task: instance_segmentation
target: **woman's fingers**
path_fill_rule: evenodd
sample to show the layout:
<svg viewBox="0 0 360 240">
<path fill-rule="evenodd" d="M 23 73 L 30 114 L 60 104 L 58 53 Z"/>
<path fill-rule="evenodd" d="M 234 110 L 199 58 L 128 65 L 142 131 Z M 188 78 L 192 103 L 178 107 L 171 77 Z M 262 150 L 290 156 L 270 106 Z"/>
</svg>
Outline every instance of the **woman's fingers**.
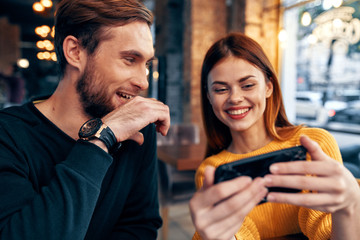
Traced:
<svg viewBox="0 0 360 240">
<path fill-rule="evenodd" d="M 194 195 L 189 204 L 192 220 L 197 230 L 204 239 L 229 239 L 239 230 L 246 215 L 266 196 L 267 192 L 264 179 L 260 178 L 253 180 L 248 177 L 240 177 L 213 185 L 213 179 L 214 169 L 209 168 L 205 170 L 204 187 Z"/>
</svg>

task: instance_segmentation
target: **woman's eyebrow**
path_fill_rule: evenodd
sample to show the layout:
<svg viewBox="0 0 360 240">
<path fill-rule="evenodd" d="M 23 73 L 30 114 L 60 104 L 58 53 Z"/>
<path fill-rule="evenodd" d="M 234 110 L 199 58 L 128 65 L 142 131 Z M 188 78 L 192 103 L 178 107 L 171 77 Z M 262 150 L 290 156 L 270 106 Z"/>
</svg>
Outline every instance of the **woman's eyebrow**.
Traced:
<svg viewBox="0 0 360 240">
<path fill-rule="evenodd" d="M 242 77 L 237 81 L 239 82 L 243 82 L 250 78 L 256 77 L 253 75 L 248 75 L 243 77 Z M 217 84 L 226 85 L 226 82 L 220 80 L 216 80 L 212 82 L 211 85 Z"/>
</svg>

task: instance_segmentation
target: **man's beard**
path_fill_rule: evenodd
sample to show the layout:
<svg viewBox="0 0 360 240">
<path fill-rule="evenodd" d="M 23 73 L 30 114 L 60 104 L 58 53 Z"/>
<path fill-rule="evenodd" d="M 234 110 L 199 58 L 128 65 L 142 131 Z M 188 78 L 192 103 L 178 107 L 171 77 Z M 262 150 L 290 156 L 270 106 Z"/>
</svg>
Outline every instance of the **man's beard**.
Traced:
<svg viewBox="0 0 360 240">
<path fill-rule="evenodd" d="M 114 110 L 114 108 L 111 103 L 111 98 L 108 98 L 108 95 L 106 91 L 106 86 L 100 84 L 105 81 L 101 81 L 101 75 L 96 73 L 96 67 L 93 65 L 91 59 L 88 63 L 82 76 L 78 79 L 76 89 L 79 95 L 81 104 L 85 113 L 93 118 L 101 118 L 109 113 Z"/>
</svg>

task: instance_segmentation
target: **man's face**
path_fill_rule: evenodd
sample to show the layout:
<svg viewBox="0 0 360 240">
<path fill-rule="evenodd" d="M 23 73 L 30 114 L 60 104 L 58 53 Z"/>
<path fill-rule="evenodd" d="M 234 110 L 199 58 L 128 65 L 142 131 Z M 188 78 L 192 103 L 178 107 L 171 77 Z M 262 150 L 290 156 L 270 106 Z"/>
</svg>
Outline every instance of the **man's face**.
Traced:
<svg viewBox="0 0 360 240">
<path fill-rule="evenodd" d="M 84 73 L 78 80 L 76 88 L 80 98 L 80 101 L 84 109 L 85 113 L 92 117 L 102 117 L 122 105 L 129 101 L 135 96 L 139 95 L 140 92 L 148 88 L 148 82 L 146 74 L 147 65 L 151 62 L 154 57 L 154 52 L 152 38 L 150 30 L 147 23 L 137 21 L 126 25 L 117 27 L 109 27 L 105 32 L 106 36 L 105 40 L 102 39 L 94 54 L 88 57 Z"/>
</svg>

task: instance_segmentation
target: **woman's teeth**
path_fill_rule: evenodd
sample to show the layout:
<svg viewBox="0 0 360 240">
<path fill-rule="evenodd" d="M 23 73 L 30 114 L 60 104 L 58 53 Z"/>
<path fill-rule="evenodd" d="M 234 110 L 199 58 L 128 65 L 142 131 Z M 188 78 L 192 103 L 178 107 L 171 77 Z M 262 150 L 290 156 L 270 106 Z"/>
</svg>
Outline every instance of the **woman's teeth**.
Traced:
<svg viewBox="0 0 360 240">
<path fill-rule="evenodd" d="M 229 114 L 234 115 L 238 115 L 243 114 L 249 111 L 249 108 L 243 108 L 245 109 L 231 110 L 227 111 Z"/>
</svg>

